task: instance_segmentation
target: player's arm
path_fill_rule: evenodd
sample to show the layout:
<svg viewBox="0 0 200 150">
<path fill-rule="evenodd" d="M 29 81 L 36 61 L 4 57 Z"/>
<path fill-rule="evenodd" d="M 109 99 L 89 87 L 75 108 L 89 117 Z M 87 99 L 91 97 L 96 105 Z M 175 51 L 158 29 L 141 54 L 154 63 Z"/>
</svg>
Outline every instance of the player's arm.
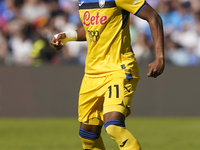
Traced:
<svg viewBox="0 0 200 150">
<path fill-rule="evenodd" d="M 146 4 L 146 5 L 141 11 L 138 15 L 138 17 L 139 17 L 146 20 L 149 24 L 151 31 L 152 37 L 154 42 L 155 54 L 155 60 L 151 63 L 148 65 L 149 71 L 147 74 L 147 76 L 156 78 L 158 76 L 164 71 L 165 62 L 164 53 L 164 41 L 163 26 L 161 17 L 157 14 L 157 13 L 150 5 Z"/>
<path fill-rule="evenodd" d="M 69 41 L 86 41 L 86 35 L 83 25 L 82 27 L 75 31 L 68 31 L 57 34 L 53 36 L 51 40 L 51 44 L 55 47 L 56 50 L 59 50 L 63 48 L 64 44 L 68 42 Z"/>
</svg>

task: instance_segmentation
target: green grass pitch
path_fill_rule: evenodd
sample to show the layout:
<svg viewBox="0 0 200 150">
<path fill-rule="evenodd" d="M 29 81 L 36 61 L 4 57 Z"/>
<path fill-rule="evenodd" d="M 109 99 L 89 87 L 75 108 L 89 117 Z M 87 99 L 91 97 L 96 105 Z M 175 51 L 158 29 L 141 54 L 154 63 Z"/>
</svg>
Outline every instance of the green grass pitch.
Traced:
<svg viewBox="0 0 200 150">
<path fill-rule="evenodd" d="M 79 124 L 76 118 L 0 118 L 0 150 L 82 150 L 81 142 L 78 136 Z M 126 126 L 133 134 L 139 141 L 142 146 L 143 150 L 200 150 L 200 118 L 185 117 L 179 118 L 181 117 L 129 117 L 126 121 Z M 112 141 L 102 128 L 102 136 L 104 140 L 107 150 L 118 150 L 118 148 L 114 141 Z"/>
</svg>

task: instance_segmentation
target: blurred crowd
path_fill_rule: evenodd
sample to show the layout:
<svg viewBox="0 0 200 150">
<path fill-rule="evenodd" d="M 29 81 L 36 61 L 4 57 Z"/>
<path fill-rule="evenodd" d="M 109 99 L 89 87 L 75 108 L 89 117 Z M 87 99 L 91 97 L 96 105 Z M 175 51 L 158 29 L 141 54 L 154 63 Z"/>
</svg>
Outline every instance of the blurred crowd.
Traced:
<svg viewBox="0 0 200 150">
<path fill-rule="evenodd" d="M 87 42 L 68 42 L 61 51 L 56 51 L 50 43 L 52 36 L 57 33 L 69 30 L 76 30 L 82 25 L 78 13 L 78 0 L 0 0 L 0 65 L 13 66 L 31 66 L 54 65 L 77 64 L 84 65 L 85 58 L 87 53 Z M 164 29 L 166 63 L 178 66 L 195 66 L 200 65 L 200 0 L 146 0 L 160 15 L 163 21 Z M 147 22 L 131 14 L 130 25 L 130 29 L 132 46 L 139 64 L 146 64 L 150 62 L 154 59 L 154 48 L 150 30 Z"/>
</svg>

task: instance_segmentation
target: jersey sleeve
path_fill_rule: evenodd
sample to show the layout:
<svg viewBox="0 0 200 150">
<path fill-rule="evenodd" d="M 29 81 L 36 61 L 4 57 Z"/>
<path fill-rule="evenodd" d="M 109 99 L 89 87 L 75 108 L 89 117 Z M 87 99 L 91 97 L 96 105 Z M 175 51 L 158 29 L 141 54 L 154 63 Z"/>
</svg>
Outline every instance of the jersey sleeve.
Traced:
<svg viewBox="0 0 200 150">
<path fill-rule="evenodd" d="M 135 15 L 138 15 L 143 8 L 144 8 L 147 3 L 145 0 L 115 0 L 117 6 L 120 7 L 125 10 Z"/>
</svg>

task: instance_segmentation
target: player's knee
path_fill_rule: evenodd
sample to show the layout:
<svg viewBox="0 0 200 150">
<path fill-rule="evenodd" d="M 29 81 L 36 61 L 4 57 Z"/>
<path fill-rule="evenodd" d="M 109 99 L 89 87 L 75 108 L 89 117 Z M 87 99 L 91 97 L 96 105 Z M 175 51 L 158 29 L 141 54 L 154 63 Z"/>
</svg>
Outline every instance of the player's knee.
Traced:
<svg viewBox="0 0 200 150">
<path fill-rule="evenodd" d="M 100 134 L 97 134 L 92 132 L 86 131 L 82 129 L 80 129 L 79 132 L 79 136 L 81 140 L 83 145 L 83 149 L 86 150 L 105 150 L 105 148 L 101 137 Z"/>
<path fill-rule="evenodd" d="M 99 138 L 100 136 L 100 134 L 98 134 L 84 130 L 80 128 L 79 131 L 79 136 L 82 138 L 91 140 L 95 140 Z"/>
<path fill-rule="evenodd" d="M 110 120 L 112 121 L 108 121 L 108 122 L 104 124 L 104 128 L 108 135 L 112 137 L 110 138 L 115 138 L 116 136 L 120 136 L 120 132 L 121 134 L 122 130 L 125 126 L 125 123 L 118 120 Z M 117 129 L 116 131 L 116 126 L 121 127 L 123 128 L 118 128 Z"/>
</svg>

